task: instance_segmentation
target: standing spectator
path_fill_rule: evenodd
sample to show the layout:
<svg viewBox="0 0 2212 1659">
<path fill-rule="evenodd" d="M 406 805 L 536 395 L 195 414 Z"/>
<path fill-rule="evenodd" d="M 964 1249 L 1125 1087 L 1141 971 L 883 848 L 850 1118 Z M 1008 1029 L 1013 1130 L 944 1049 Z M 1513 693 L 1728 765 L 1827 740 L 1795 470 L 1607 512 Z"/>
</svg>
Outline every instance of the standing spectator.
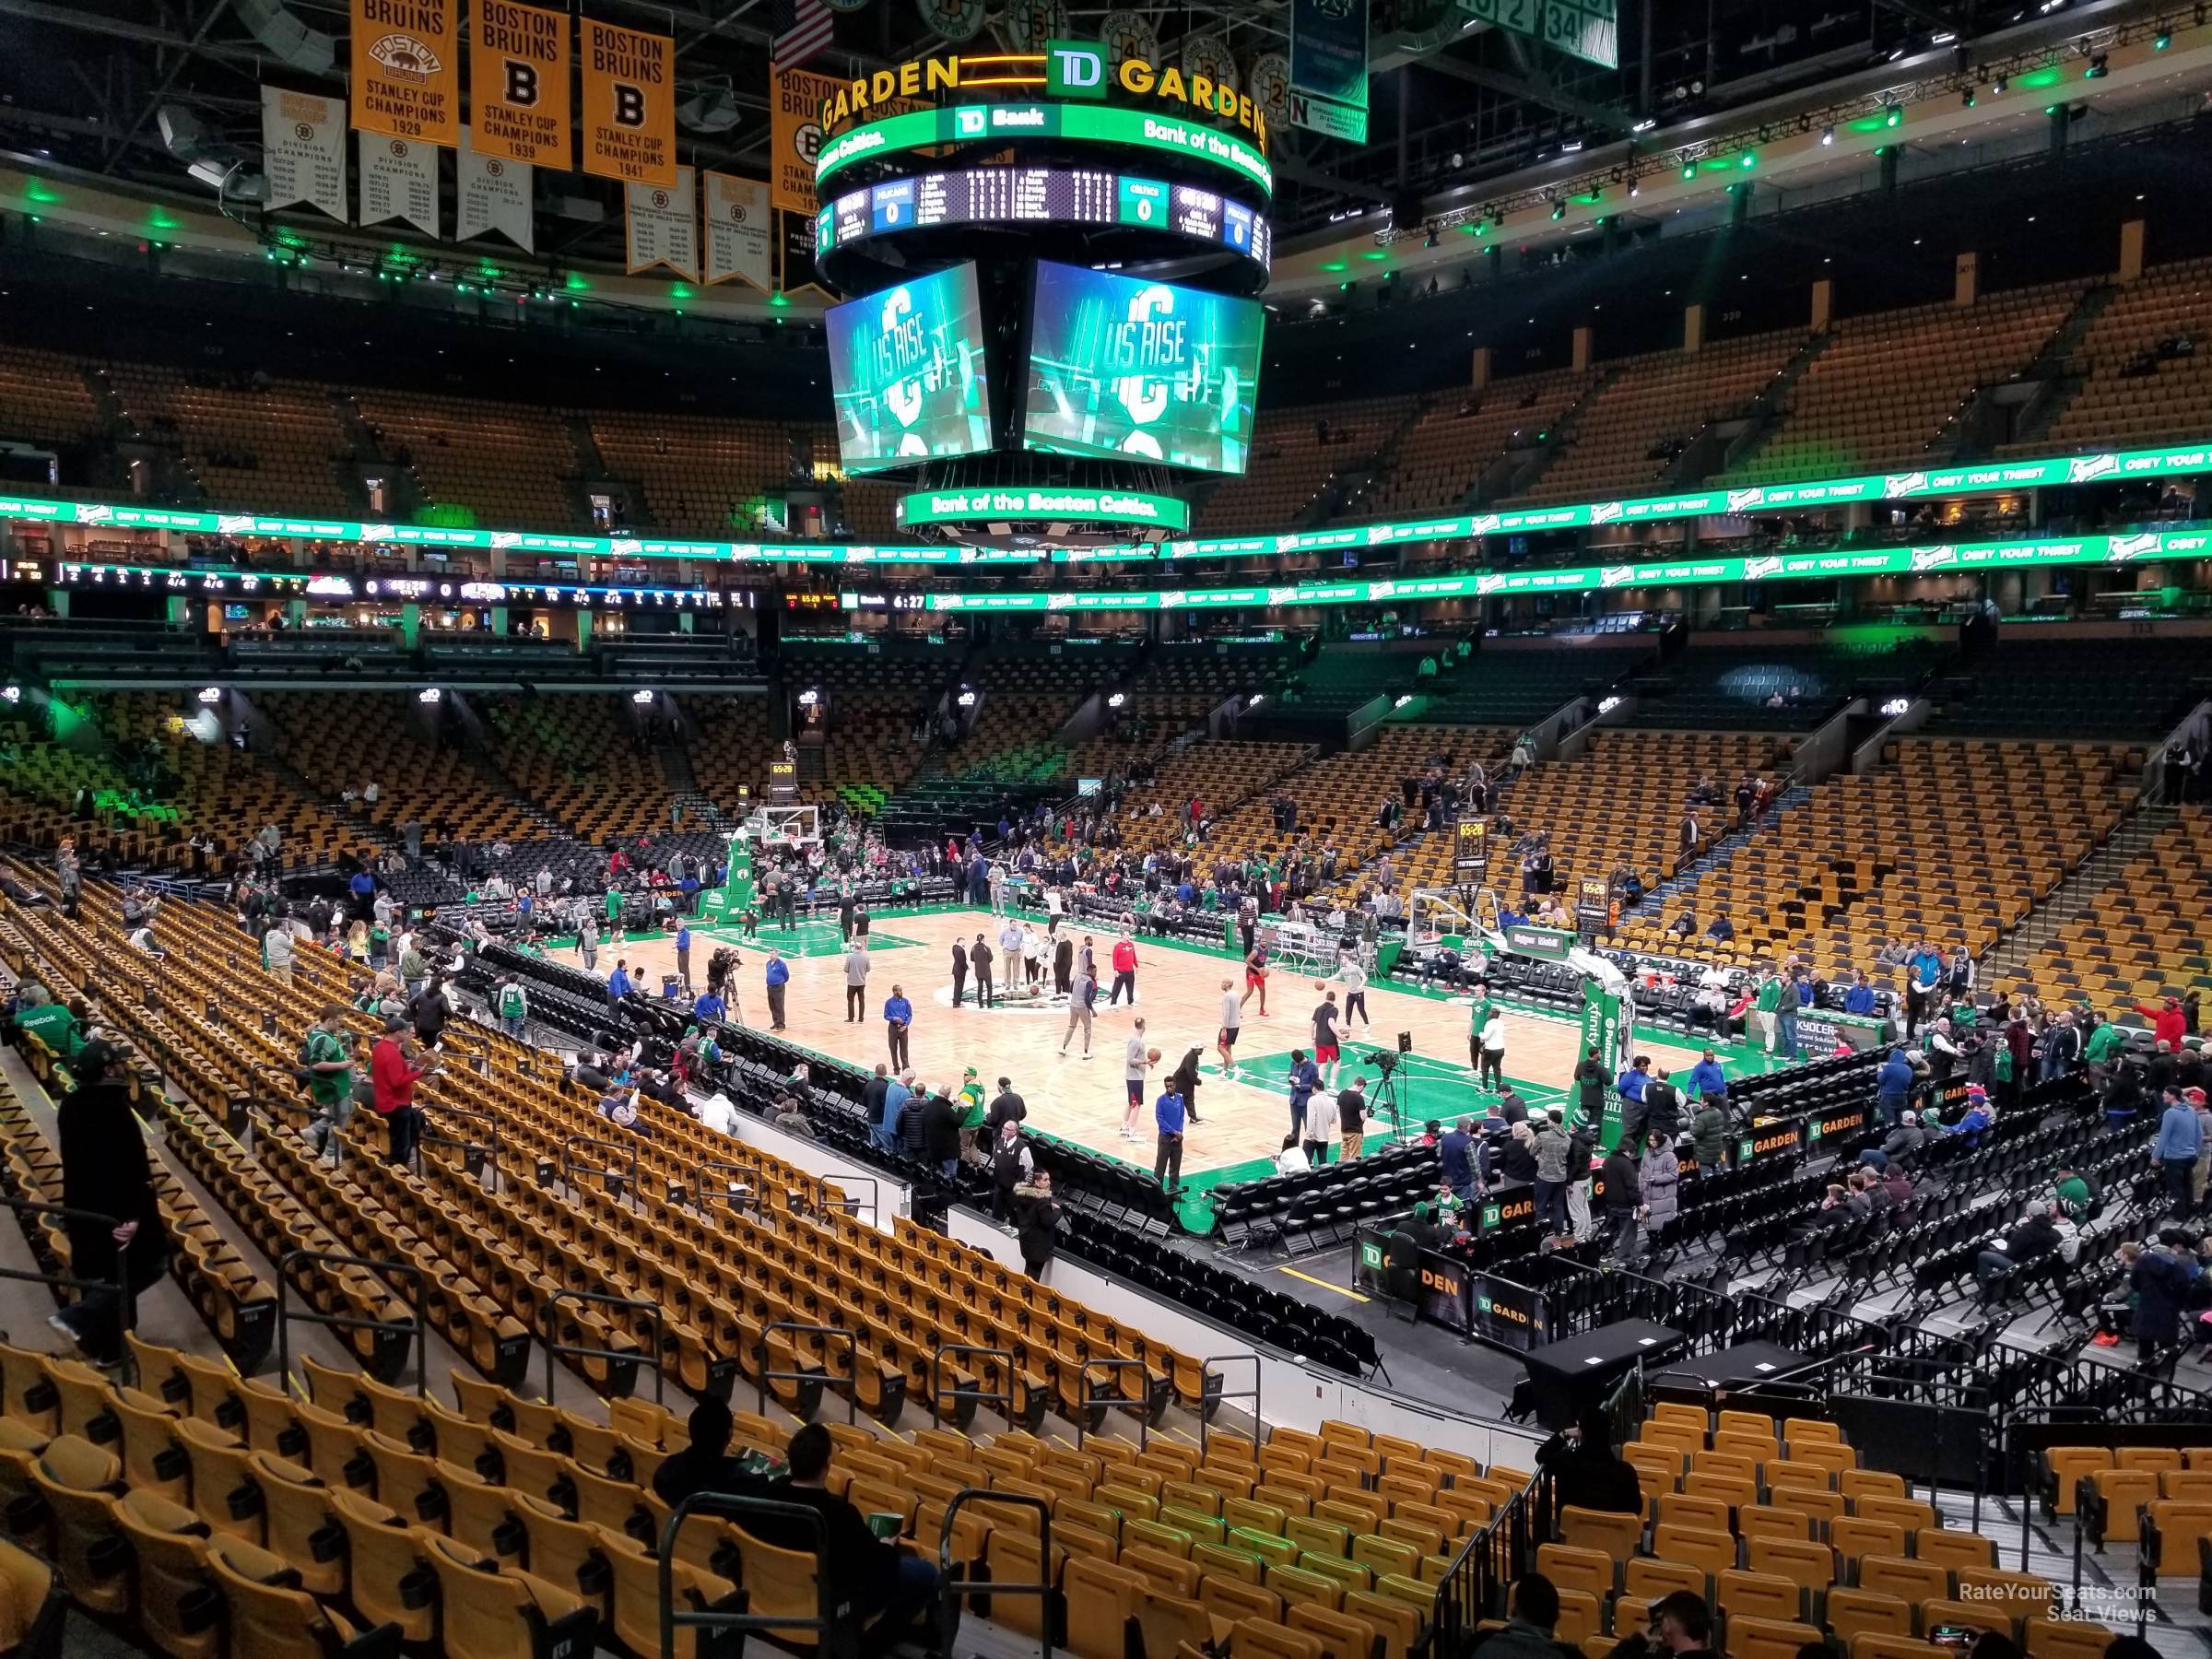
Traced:
<svg viewBox="0 0 2212 1659">
<path fill-rule="evenodd" d="M 1646 1240 L 1654 1246 L 1677 1216 L 1680 1159 L 1670 1139 L 1654 1134 L 1648 1141 L 1639 1170 L 1639 1181 L 1643 1205 Z"/>
<path fill-rule="evenodd" d="M 767 999 L 771 1021 L 771 1031 L 780 1032 L 785 1029 L 785 1005 L 786 988 L 789 979 L 789 968 L 777 948 L 771 947 L 764 969 L 764 977 Z"/>
<path fill-rule="evenodd" d="M 910 1063 L 911 1053 L 909 1041 L 912 1017 L 912 1004 L 903 995 L 902 987 L 895 982 L 882 1010 L 887 1026 L 890 1062 L 893 1066 L 902 1068 Z"/>
<path fill-rule="evenodd" d="M 1049 1172 L 1038 1171 L 1027 1185 L 1016 1189 L 1018 1222 L 1017 1236 L 1026 1276 L 1038 1283 L 1044 1283 L 1045 1272 L 1056 1250 L 1061 1217 Z"/>
<path fill-rule="evenodd" d="M 691 934 L 688 923 L 679 923 L 675 937 L 676 955 L 678 979 L 685 994 L 692 994 L 692 984 L 690 965 Z"/>
<path fill-rule="evenodd" d="M 397 1168 L 412 1162 L 423 1124 L 423 1113 L 413 1102 L 418 1083 L 436 1072 L 441 1063 L 437 1055 L 421 1056 L 412 1038 L 407 1035 L 404 1017 L 388 1020 L 385 1034 L 372 1046 L 371 1073 L 373 1110 L 386 1122 L 391 1138 L 387 1163 Z"/>
<path fill-rule="evenodd" d="M 354 1111 L 356 1084 L 350 1034 L 344 1027 L 347 1010 L 339 1004 L 324 1005 L 304 1039 L 299 1058 L 316 1112 L 306 1132 L 310 1146 L 334 1169 L 337 1162 L 336 1133 L 347 1125 Z"/>
<path fill-rule="evenodd" d="M 2160 1349 L 2175 1346 L 2180 1340 L 2179 1324 L 2194 1276 L 2162 1236 L 2147 1245 L 2130 1240 L 2120 1246 L 2119 1258 L 2127 1268 L 2132 1304 L 2130 1330 L 2137 1342 L 2138 1364 L 2148 1365 L 2155 1360 Z"/>
<path fill-rule="evenodd" d="M 2156 1007 L 2139 1003 L 2135 1006 L 2135 1011 L 2152 1022 L 2152 1034 L 2155 1041 L 2168 1043 L 2174 1053 L 2181 1052 L 2188 1033 L 2187 1017 L 2178 994 L 2166 994 Z"/>
<path fill-rule="evenodd" d="M 1474 1124 L 1472 1120 L 1463 1120 L 1441 1137 L 1438 1146 L 1441 1181 L 1463 1205 L 1473 1201 L 1475 1183 L 1474 1151 Z"/>
<path fill-rule="evenodd" d="M 1628 1266 L 1636 1256 L 1638 1226 L 1641 1204 L 1639 1161 L 1635 1156 L 1635 1143 L 1625 1132 L 1605 1161 L 1601 1172 L 1605 1207 L 1612 1236 L 1610 1258 L 1616 1265 Z"/>
<path fill-rule="evenodd" d="M 408 1011 L 413 1022 L 418 1041 L 424 1048 L 434 1049 L 441 1046 L 443 1031 L 452 1015 L 452 1005 L 444 991 L 442 979 L 432 974 L 420 993 L 408 1003 Z"/>
<path fill-rule="evenodd" d="M 519 1041 L 525 1038 L 527 1028 L 528 1006 L 526 992 L 517 976 L 511 974 L 501 980 L 495 994 L 495 1007 L 501 1030 L 507 1035 Z"/>
<path fill-rule="evenodd" d="M 294 938 L 288 921 L 280 915 L 268 928 L 262 940 L 265 969 L 281 984 L 288 988 L 293 982 Z"/>
<path fill-rule="evenodd" d="M 890 1071 L 885 1063 L 877 1063 L 868 1082 L 865 1085 L 861 1101 L 863 1112 L 870 1125 L 870 1139 L 880 1148 L 888 1149 L 885 1105 L 891 1085 Z"/>
<path fill-rule="evenodd" d="M 959 1169 L 962 1109 L 947 1092 L 940 1089 L 929 1096 L 922 1110 L 922 1131 L 927 1160 L 947 1182 L 955 1179 Z"/>
<path fill-rule="evenodd" d="M 1125 989 L 1133 1007 L 1136 1000 L 1135 975 L 1138 964 L 1135 947 L 1125 929 L 1112 947 L 1112 960 L 1114 974 L 1109 1004 L 1110 1007 L 1117 1006 Z"/>
<path fill-rule="evenodd" d="M 1015 1190 L 1028 1182 L 1033 1170 L 1033 1158 L 1021 1137 L 1018 1122 L 1008 1119 L 1001 1122 L 995 1137 L 990 1142 L 993 1182 L 993 1217 L 1011 1233 L 1018 1230 L 1010 1225 Z"/>
<path fill-rule="evenodd" d="M 2193 1206 L 2192 1183 L 2204 1141 L 2197 1111 L 2177 1086 L 2167 1088 L 2154 1151 L 2171 1212 L 2176 1216 L 2189 1213 Z"/>
<path fill-rule="evenodd" d="M 120 1283 L 120 1290 L 96 1289 L 49 1317 L 47 1323 L 103 1366 L 123 1359 L 122 1331 L 133 1323 L 136 1294 L 159 1279 L 165 1266 L 168 1241 L 154 1190 L 145 1138 L 131 1105 L 127 1057 L 122 1048 L 103 1038 L 95 1038 L 80 1051 L 73 1066 L 77 1084 L 56 1113 L 64 1206 L 101 1218 L 66 1218 L 64 1226 L 70 1244 L 69 1273 L 82 1281 Z"/>
<path fill-rule="evenodd" d="M 1548 1230 L 1546 1236 L 1555 1244 L 1572 1230 L 1565 1197 L 1569 1140 L 1561 1125 L 1547 1113 L 1539 1116 L 1531 1126 L 1530 1148 L 1537 1161 L 1535 1186 L 1535 1217 L 1540 1226 Z"/>
<path fill-rule="evenodd" d="M 411 999 L 422 993 L 429 974 L 417 938 L 411 933 L 402 941 L 398 953 L 397 971 L 407 997 Z"/>
<path fill-rule="evenodd" d="M 900 1133 L 913 1092 L 913 1073 L 910 1067 L 888 1079 L 871 1137 L 884 1151 L 897 1153 L 902 1150 Z"/>
<path fill-rule="evenodd" d="M 577 940 L 582 967 L 585 972 L 595 974 L 600 936 L 597 917 L 580 901 L 578 906 Z"/>
<path fill-rule="evenodd" d="M 606 983 L 607 997 L 610 1006 L 618 1006 L 629 994 L 633 988 L 626 959 L 618 959 L 616 966 L 608 977 Z"/>
<path fill-rule="evenodd" d="M 1186 1114 L 1185 1100 L 1171 1077 L 1155 1103 L 1156 1141 L 1155 1177 L 1170 1193 L 1180 1188 L 1180 1167 L 1182 1154 Z"/>
<path fill-rule="evenodd" d="M 1709 1100 L 1726 1112 L 1728 1087 L 1724 1069 L 1718 1062 L 1714 1049 L 1705 1048 L 1701 1053 L 1700 1061 L 1689 1069 L 1688 1079 L 1690 1091 L 1701 1100 Z M 1672 1133 L 1671 1124 L 1667 1132 Z"/>
<path fill-rule="evenodd" d="M 1091 1054 L 1092 1022 L 1097 985 L 1090 970 L 1078 964 L 1069 983 L 1069 1019 L 1059 1048 L 1060 1054 L 1065 1055 L 1069 1039 L 1080 1030 L 1082 1040 L 1081 1058 L 1088 1059 Z M 1062 943 L 1064 949 L 1068 942 L 1064 939 Z"/>
<path fill-rule="evenodd" d="M 1288 1096 L 1291 1142 L 1306 1139 L 1305 1125 L 1307 1113 L 1313 1094 L 1322 1086 L 1319 1065 L 1301 1050 L 1294 1049 L 1290 1054 L 1288 1077 Z"/>
<path fill-rule="evenodd" d="M 847 950 L 842 964 L 846 1007 L 845 1023 L 855 1023 L 865 1019 L 865 985 L 871 964 L 865 944 L 855 940 Z"/>
<path fill-rule="evenodd" d="M 989 1007 L 995 1001 L 993 971 L 994 955 L 982 933 L 979 932 L 970 948 L 969 959 L 976 979 L 978 1008 Z"/>
<path fill-rule="evenodd" d="M 1886 1124 L 1895 1127 L 1903 1120 L 1914 1079 L 1914 1070 L 1902 1047 L 1894 1046 L 1877 1072 L 1877 1109 Z"/>
<path fill-rule="evenodd" d="M 1689 1131 L 1692 1148 L 1701 1177 L 1713 1177 L 1723 1172 L 1726 1153 L 1727 1122 L 1717 1103 L 1702 1100 L 1691 1117 Z"/>
<path fill-rule="evenodd" d="M 1355 1075 L 1337 1095 L 1341 1160 L 1347 1161 L 1359 1158 L 1363 1148 L 1367 1105 L 1364 1094 L 1365 1079 Z"/>
<path fill-rule="evenodd" d="M 1002 1076 L 997 1080 L 999 1093 L 991 1101 L 985 1112 L 984 1124 L 986 1138 L 990 1143 L 995 1144 L 1005 1123 L 1019 1124 L 1027 1119 L 1026 1100 L 1012 1088 L 1010 1078 Z"/>
<path fill-rule="evenodd" d="M 957 939 L 952 943 L 952 1006 L 957 1008 L 962 1006 L 969 970 L 969 956 L 964 943 Z"/>
<path fill-rule="evenodd" d="M 1643 1500 L 1637 1469 L 1614 1450 L 1604 1411 L 1594 1408 L 1584 1412 L 1581 1421 L 1554 1435 L 1536 1449 L 1536 1462 L 1554 1477 L 1558 1503 L 1614 1513 L 1643 1514 Z"/>
<path fill-rule="evenodd" d="M 1585 1118 L 1594 1121 L 1602 1118 L 1606 1092 L 1613 1081 L 1613 1076 L 1601 1058 L 1598 1049 L 1589 1048 L 1575 1073 L 1580 1111 Z"/>
<path fill-rule="evenodd" d="M 1776 1051 L 1780 1028 L 1780 1012 L 1784 988 L 1780 976 L 1771 965 L 1764 971 L 1753 1000 L 1753 1011 L 1765 1052 L 1772 1055 Z"/>
</svg>

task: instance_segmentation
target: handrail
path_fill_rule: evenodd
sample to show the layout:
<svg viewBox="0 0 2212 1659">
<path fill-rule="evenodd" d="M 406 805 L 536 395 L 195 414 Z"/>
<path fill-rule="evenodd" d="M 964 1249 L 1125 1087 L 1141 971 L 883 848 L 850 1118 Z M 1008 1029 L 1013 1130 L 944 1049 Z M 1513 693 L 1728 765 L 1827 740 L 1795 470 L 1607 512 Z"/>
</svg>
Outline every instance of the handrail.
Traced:
<svg viewBox="0 0 2212 1659">
<path fill-rule="evenodd" d="M 1134 1406 L 1137 1420 L 1140 1453 L 1147 1448 L 1148 1438 L 1148 1415 L 1144 1389 L 1149 1375 L 1144 1361 L 1127 1356 L 1077 1360 L 1079 1408 L 1076 1420 L 1077 1449 L 1081 1447 L 1086 1435 L 1089 1415 L 1094 1406 L 1100 1408 L 1101 1418 L 1105 1409 L 1119 1406 Z M 1140 1393 L 1133 1402 L 1122 1394 L 1104 1395 L 1093 1394 L 1088 1371 L 1094 1364 L 1119 1371 L 1133 1367 L 1139 1372 Z M 1008 1384 L 1011 1390 L 1012 1379 L 1009 1374 Z"/>
<path fill-rule="evenodd" d="M 856 1424 L 856 1400 L 858 1389 L 858 1355 L 856 1333 L 841 1327 L 802 1324 L 795 1322 L 777 1322 L 763 1327 L 755 1349 L 760 1367 L 757 1380 L 757 1409 L 764 1415 L 770 1382 L 774 1381 L 816 1382 L 816 1373 L 798 1371 L 781 1372 L 769 1371 L 768 1336 L 777 1331 L 841 1337 L 848 1350 L 847 1397 L 849 1425 Z"/>
<path fill-rule="evenodd" d="M 574 1186 L 571 1175 L 580 1172 L 609 1180 L 625 1179 L 632 1206 L 641 1207 L 643 1201 L 640 1179 L 641 1164 L 637 1147 L 579 1134 L 572 1134 L 563 1137 L 558 1168 L 564 1185 Z M 628 1157 L 629 1172 L 626 1178 L 620 1169 L 616 1167 L 597 1168 L 579 1164 L 572 1155 L 572 1149 L 580 1146 L 600 1148 Z"/>
<path fill-rule="evenodd" d="M 1003 1406 L 1003 1414 L 1008 1422 L 1014 1421 L 1013 1403 L 1014 1359 L 1010 1350 L 984 1346 L 940 1343 L 933 1349 L 930 1364 L 930 1393 L 925 1408 L 933 1417 L 938 1415 L 938 1402 L 946 1397 L 994 1403 Z M 1002 1392 L 955 1388 L 947 1390 L 940 1386 L 941 1362 L 947 1354 L 967 1354 L 994 1357 L 1006 1361 L 1006 1388 Z"/>
<path fill-rule="evenodd" d="M 426 1394 L 428 1329 L 422 1312 L 423 1269 L 418 1265 L 388 1258 L 371 1258 L 341 1253 L 292 1250 L 278 1258 L 276 1323 L 279 1379 L 289 1377 L 288 1319 L 338 1329 L 368 1329 L 377 1331 L 413 1331 L 416 1362 L 416 1390 L 418 1399 Z M 412 1325 L 342 1315 L 289 1312 L 285 1303 L 294 1264 L 359 1266 L 381 1274 L 396 1273 L 405 1276 L 410 1287 L 409 1304 L 414 1315 Z"/>
<path fill-rule="evenodd" d="M 556 1292 L 545 1304 L 543 1337 L 547 1350 L 546 1405 L 555 1404 L 556 1356 L 581 1359 L 599 1358 L 617 1363 L 650 1363 L 655 1377 L 655 1404 L 665 1404 L 665 1317 L 659 1303 L 645 1299 L 625 1298 L 605 1293 L 563 1288 Z M 653 1316 L 655 1342 L 650 1358 L 633 1350 L 599 1349 L 557 1342 L 552 1318 L 556 1307 L 566 1299 L 649 1312 Z"/>
<path fill-rule="evenodd" d="M 114 1280 L 80 1279 L 69 1275 L 49 1275 L 11 1268 L 0 1269 L 0 1278 L 16 1282 L 40 1282 L 54 1288 L 79 1290 L 81 1302 L 87 1291 L 112 1290 L 117 1294 L 116 1324 L 118 1352 L 122 1351 L 124 1335 L 135 1327 L 135 1298 L 129 1289 L 124 1246 L 117 1249 L 118 1278 Z M 123 1218 L 101 1212 L 8 1196 L 0 1196 L 0 1206 L 15 1211 L 18 1215 L 48 1215 L 101 1224 L 111 1232 L 123 1224 Z M 29 1230 L 24 1229 L 28 1244 Z"/>
<path fill-rule="evenodd" d="M 676 1630 L 706 1628 L 744 1633 L 807 1630 L 825 1638 L 837 1627 L 841 1608 L 833 1605 L 828 1561 L 828 1524 L 821 1512 L 808 1506 L 742 1494 L 702 1492 L 685 1497 L 674 1509 L 662 1532 L 658 1548 L 659 1659 L 677 1659 Z M 815 1580 L 818 1612 L 814 1618 L 677 1608 L 673 1571 L 681 1524 L 694 1513 L 714 1514 L 736 1521 L 748 1514 L 794 1521 L 807 1526 L 814 1535 Z M 836 1651 L 826 1639 L 818 1644 L 825 1656 Z"/>
<path fill-rule="evenodd" d="M 448 1105 L 441 1102 L 434 1109 L 437 1113 L 489 1125 L 488 1138 L 481 1143 L 432 1134 L 426 1128 L 418 1143 L 457 1146 L 463 1149 L 465 1157 L 470 1147 L 479 1147 L 488 1159 L 496 1187 L 500 1172 L 502 1138 L 499 1121 L 490 1114 Z"/>
<path fill-rule="evenodd" d="M 992 1594 L 1038 1595 L 1041 1601 L 1040 1623 L 1041 1659 L 1053 1659 L 1052 1582 L 1051 1518 L 1050 1504 L 1032 1494 L 963 1487 L 947 1501 L 941 1524 L 938 1563 L 941 1583 L 949 1604 L 957 1608 L 962 1595 L 981 1592 Z M 1034 1584 L 951 1579 L 953 1520 L 962 1505 L 972 1499 L 1034 1508 L 1039 1513 L 1039 1559 L 1045 1582 Z"/>
<path fill-rule="evenodd" d="M 757 1176 L 759 1172 L 750 1166 L 724 1160 L 705 1160 L 695 1166 L 695 1207 L 704 1213 L 709 1184 L 705 1178 L 710 1171 L 730 1171 Z M 744 1207 L 735 1202 L 729 1187 L 724 1185 L 716 1189 L 716 1194 L 735 1210 Z M 758 1210 L 761 1207 L 758 1188 L 751 1181 L 743 1183 L 744 1191 L 752 1195 L 753 1207 Z"/>
<path fill-rule="evenodd" d="M 1206 1408 L 1205 1382 L 1213 1366 L 1239 1360 L 1249 1361 L 1253 1366 L 1253 1385 L 1250 1390 L 1230 1391 L 1225 1386 L 1211 1395 L 1215 1402 L 1247 1398 L 1252 1401 L 1253 1438 L 1255 1443 L 1264 1437 L 1265 1426 L 1262 1411 L 1262 1387 L 1264 1372 L 1256 1352 L 1246 1352 L 1206 1357 L 1200 1361 L 1202 1394 L 1198 1408 L 1200 1447 L 1202 1463 L 1207 1446 L 1211 1411 Z"/>
</svg>

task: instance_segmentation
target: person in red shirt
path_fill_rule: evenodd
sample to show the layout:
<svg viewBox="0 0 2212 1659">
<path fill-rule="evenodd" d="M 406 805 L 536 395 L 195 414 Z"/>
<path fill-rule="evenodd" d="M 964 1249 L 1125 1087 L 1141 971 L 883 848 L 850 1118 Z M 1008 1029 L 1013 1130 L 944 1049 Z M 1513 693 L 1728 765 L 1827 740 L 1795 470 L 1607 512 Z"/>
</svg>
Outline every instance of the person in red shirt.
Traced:
<svg viewBox="0 0 2212 1659">
<path fill-rule="evenodd" d="M 2169 1052 L 2179 1053 L 2188 1034 L 2186 1016 L 2178 997 L 2171 994 L 2162 997 L 2161 1006 L 2154 1007 L 2141 1004 L 2135 1005 L 2135 1011 L 2152 1021 L 2154 1041 L 2170 1045 Z"/>
<path fill-rule="evenodd" d="M 1135 1002 L 1135 981 L 1137 959 L 1133 940 L 1124 933 L 1115 943 L 1111 956 L 1114 974 L 1109 1006 L 1117 1005 L 1124 989 L 1128 992 L 1132 1006 Z"/>
<path fill-rule="evenodd" d="M 415 1085 L 439 1069 L 440 1060 L 433 1054 L 422 1059 L 403 1018 L 388 1023 L 386 1032 L 372 1047 L 371 1072 L 374 1111 L 386 1121 L 391 1137 L 388 1163 L 397 1167 L 412 1163 L 425 1118 L 413 1103 Z"/>
</svg>

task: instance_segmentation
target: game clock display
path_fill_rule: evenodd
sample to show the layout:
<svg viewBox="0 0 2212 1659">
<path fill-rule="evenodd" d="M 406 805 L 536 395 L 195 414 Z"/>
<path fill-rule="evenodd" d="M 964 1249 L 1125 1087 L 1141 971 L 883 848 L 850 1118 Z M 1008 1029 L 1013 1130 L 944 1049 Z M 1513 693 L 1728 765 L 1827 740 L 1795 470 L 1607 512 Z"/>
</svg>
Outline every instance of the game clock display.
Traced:
<svg viewBox="0 0 2212 1659">
<path fill-rule="evenodd" d="M 993 447 L 992 406 L 984 359 L 985 333 L 974 265 L 965 263 L 832 308 L 825 315 L 841 463 L 849 473 L 879 470 L 987 451 Z"/>
<path fill-rule="evenodd" d="M 1022 445 L 1031 452 L 1147 461 L 1214 472 L 1242 474 L 1248 463 L 1264 324 L 1264 309 L 1255 302 L 1106 272 L 1040 262 L 1034 277 Z"/>
</svg>

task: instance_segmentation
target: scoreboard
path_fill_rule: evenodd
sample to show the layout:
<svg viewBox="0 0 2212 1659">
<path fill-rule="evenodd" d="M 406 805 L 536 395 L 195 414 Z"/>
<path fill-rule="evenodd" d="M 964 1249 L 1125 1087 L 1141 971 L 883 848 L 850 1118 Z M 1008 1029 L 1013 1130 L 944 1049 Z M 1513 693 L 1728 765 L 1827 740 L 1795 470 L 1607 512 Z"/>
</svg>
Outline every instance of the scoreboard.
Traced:
<svg viewBox="0 0 2212 1659">
<path fill-rule="evenodd" d="M 993 167 L 922 174 L 882 182 L 830 199 L 816 215 L 816 251 L 818 257 L 877 237 L 943 226 L 1080 224 L 1158 230 L 1226 248 L 1269 268 L 1273 233 L 1266 217 L 1245 204 L 1204 188 L 1100 170 L 1053 167 Z"/>
</svg>

